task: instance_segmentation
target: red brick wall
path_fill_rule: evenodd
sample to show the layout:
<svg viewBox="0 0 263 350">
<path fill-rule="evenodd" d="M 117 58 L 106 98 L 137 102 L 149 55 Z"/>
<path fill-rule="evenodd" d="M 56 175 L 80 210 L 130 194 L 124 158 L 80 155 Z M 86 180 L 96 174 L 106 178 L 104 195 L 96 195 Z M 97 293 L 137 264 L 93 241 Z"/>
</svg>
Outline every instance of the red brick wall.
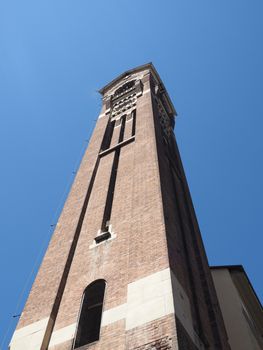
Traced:
<svg viewBox="0 0 263 350">
<path fill-rule="evenodd" d="M 198 309 L 203 310 L 200 319 L 211 349 L 215 348 L 211 322 L 209 315 L 210 299 L 205 298 L 204 289 L 196 259 L 192 236 L 194 232 L 205 273 L 202 278 L 206 278 L 213 305 L 216 299 L 198 227 L 194 217 L 192 204 L 187 190 L 187 186 L 180 161 L 176 162 L 182 177 L 179 181 L 170 170 L 162 135 L 158 122 L 158 112 L 153 97 L 154 91 L 144 92 L 155 86 L 148 73 L 143 79 L 144 95 L 138 98 L 136 108 L 137 112 L 135 141 L 128 144 L 121 148 L 110 223 L 117 237 L 90 250 L 93 240 L 101 226 L 113 160 L 114 151 L 100 158 L 98 167 L 86 210 L 82 210 L 95 167 L 109 116 L 104 116 L 99 119 L 54 233 L 27 302 L 18 326 L 20 328 L 49 316 L 54 320 L 54 332 L 77 321 L 82 295 L 86 286 L 96 279 L 101 278 L 107 280 L 104 311 L 127 302 L 127 287 L 129 283 L 170 267 L 183 287 L 190 300 L 194 322 L 194 326 L 198 328 Z M 152 349 L 178 349 L 175 318 L 173 314 L 128 331 L 125 330 L 125 321 L 121 320 L 102 328 L 100 341 L 88 346 L 91 350 Z M 75 250 L 65 275 L 65 267 L 73 241 L 77 243 Z M 72 340 L 51 348 L 55 350 L 71 350 Z M 216 320 L 218 324 L 219 333 L 225 345 L 225 333 L 219 316 Z M 178 336 L 182 338 L 180 344 L 186 344 L 185 332 L 180 324 Z M 196 301 L 193 296 L 189 267 L 192 272 L 196 291 Z M 111 146 L 116 144 L 120 128 L 115 128 Z M 125 131 L 125 139 L 131 137 L 131 121 Z M 178 151 L 174 148 L 172 157 L 178 156 Z M 189 349 L 184 345 L 180 345 L 179 350 Z M 190 208 L 188 213 L 185 207 L 185 200 Z M 179 223 L 181 214 L 183 225 Z M 59 287 L 61 294 L 56 295 Z M 174 187 L 178 190 L 175 194 Z"/>
</svg>

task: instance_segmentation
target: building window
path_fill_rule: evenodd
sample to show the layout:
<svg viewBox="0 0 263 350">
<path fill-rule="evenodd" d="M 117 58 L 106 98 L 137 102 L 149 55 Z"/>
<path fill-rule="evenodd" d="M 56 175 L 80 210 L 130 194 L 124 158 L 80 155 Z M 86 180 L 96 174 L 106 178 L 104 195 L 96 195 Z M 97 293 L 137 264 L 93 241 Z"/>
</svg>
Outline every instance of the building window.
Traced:
<svg viewBox="0 0 263 350">
<path fill-rule="evenodd" d="M 135 80 L 131 80 L 133 81 L 130 81 L 126 83 L 116 90 L 114 94 L 114 97 L 121 95 L 125 93 L 129 90 L 134 87 L 135 83 Z"/>
<path fill-rule="evenodd" d="M 113 133 L 115 125 L 115 120 L 113 121 L 109 120 L 105 132 L 102 143 L 101 147 L 101 151 L 103 151 L 109 148 L 110 146 Z"/>
<path fill-rule="evenodd" d="M 83 295 L 80 313 L 79 318 L 73 349 L 76 349 L 84 345 L 89 344 L 95 341 L 99 340 L 101 322 L 103 305 L 104 296 L 106 283 L 104 280 L 96 280 L 88 286 L 85 290 Z"/>
<path fill-rule="evenodd" d="M 136 109 L 135 109 L 131 112 L 132 118 L 132 136 L 135 136 L 136 126 Z"/>
</svg>

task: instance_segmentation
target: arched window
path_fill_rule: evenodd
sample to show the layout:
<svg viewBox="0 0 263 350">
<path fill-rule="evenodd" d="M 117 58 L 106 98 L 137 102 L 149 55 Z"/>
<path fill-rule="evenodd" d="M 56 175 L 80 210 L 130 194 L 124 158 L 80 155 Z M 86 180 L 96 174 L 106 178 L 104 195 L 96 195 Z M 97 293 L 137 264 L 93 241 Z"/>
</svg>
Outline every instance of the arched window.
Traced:
<svg viewBox="0 0 263 350">
<path fill-rule="evenodd" d="M 126 83 L 116 90 L 114 94 L 115 97 L 119 95 L 124 94 L 124 93 L 135 85 L 135 80 L 131 80 L 133 81 L 130 81 Z"/>
<path fill-rule="evenodd" d="M 73 349 L 77 349 L 77 348 L 82 346 L 93 342 L 99 339 L 102 313 L 103 304 L 106 282 L 101 279 L 93 282 L 86 288 L 83 295 L 81 308 L 75 339 Z"/>
</svg>

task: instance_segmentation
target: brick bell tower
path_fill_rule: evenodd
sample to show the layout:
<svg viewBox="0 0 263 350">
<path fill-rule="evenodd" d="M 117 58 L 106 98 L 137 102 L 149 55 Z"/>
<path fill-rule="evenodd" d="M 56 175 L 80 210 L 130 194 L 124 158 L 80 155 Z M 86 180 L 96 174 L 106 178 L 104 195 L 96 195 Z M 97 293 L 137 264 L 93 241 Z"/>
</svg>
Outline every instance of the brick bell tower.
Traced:
<svg viewBox="0 0 263 350">
<path fill-rule="evenodd" d="M 87 349 L 94 350 L 159 349 L 184 350 L 229 349 L 226 335 L 203 245 L 173 131 L 176 112 L 161 80 L 153 65 L 147 64 L 124 73 L 100 90 L 103 106 L 91 139 L 40 268 L 10 345 L 10 350 L 60 350 Z"/>
</svg>

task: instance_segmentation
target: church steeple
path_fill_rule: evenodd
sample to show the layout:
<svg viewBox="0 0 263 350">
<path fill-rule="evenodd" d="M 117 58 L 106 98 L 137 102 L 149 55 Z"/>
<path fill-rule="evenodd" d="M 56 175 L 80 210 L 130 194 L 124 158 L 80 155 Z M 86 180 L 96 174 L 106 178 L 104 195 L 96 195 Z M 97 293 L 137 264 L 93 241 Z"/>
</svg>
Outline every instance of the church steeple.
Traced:
<svg viewBox="0 0 263 350">
<path fill-rule="evenodd" d="M 96 126 L 67 200 L 26 304 L 25 308 L 11 342 L 10 350 L 47 350 L 93 349 L 108 350 L 135 349 L 139 350 L 154 349 L 194 350 L 199 349 L 228 349 L 225 331 L 205 253 L 173 131 L 176 113 L 169 96 L 154 66 L 150 63 L 125 72 L 101 89 L 103 105 Z"/>
</svg>

